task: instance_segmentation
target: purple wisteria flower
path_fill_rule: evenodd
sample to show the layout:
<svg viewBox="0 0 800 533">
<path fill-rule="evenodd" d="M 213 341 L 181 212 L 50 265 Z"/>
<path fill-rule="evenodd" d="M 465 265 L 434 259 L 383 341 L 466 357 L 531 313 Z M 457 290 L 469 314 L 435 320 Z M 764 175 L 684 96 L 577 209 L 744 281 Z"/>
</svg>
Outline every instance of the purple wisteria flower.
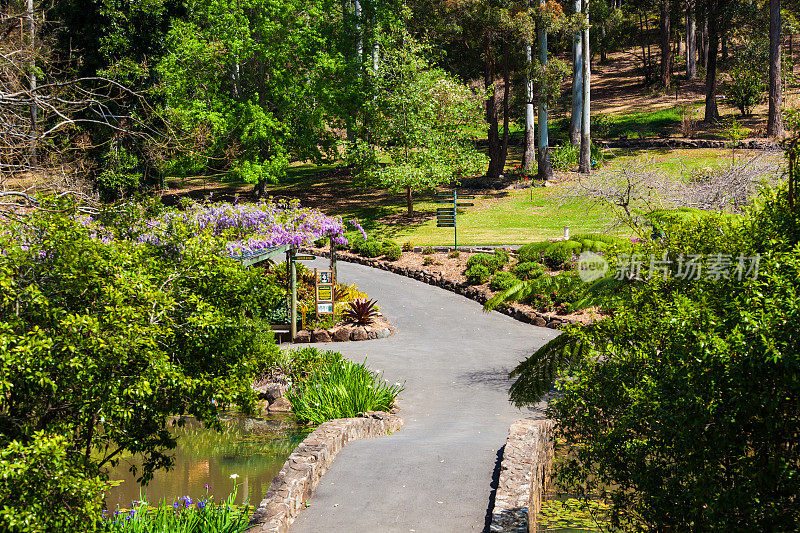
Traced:
<svg viewBox="0 0 800 533">
<path fill-rule="evenodd" d="M 230 256 L 239 257 L 260 250 L 286 245 L 299 246 L 306 245 L 324 237 L 330 237 L 336 244 L 346 244 L 343 224 L 340 217 L 329 217 L 318 211 L 301 208 L 298 204 L 282 205 L 261 202 L 257 204 L 218 203 L 214 204 L 191 204 L 184 212 L 172 211 L 146 223 L 146 229 L 139 238 L 140 242 L 160 247 L 164 247 L 179 235 L 183 238 L 205 235 L 222 239 Z"/>
<path fill-rule="evenodd" d="M 367 234 L 363 228 L 360 224 L 357 219 L 352 219 L 347 222 L 359 230 L 365 240 L 369 239 L 368 238 Z"/>
</svg>

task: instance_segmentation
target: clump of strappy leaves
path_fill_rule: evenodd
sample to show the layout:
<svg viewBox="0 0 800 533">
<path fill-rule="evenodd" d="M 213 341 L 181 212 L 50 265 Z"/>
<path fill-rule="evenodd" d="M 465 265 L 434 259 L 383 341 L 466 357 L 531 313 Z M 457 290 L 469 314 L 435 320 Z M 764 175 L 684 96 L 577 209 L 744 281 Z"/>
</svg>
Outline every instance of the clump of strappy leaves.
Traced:
<svg viewBox="0 0 800 533">
<path fill-rule="evenodd" d="M 349 307 L 345 309 L 343 316 L 345 322 L 357 325 L 368 325 L 373 323 L 375 318 L 378 314 L 378 309 L 376 300 L 372 300 L 365 298 L 360 298 L 349 303 Z"/>
</svg>

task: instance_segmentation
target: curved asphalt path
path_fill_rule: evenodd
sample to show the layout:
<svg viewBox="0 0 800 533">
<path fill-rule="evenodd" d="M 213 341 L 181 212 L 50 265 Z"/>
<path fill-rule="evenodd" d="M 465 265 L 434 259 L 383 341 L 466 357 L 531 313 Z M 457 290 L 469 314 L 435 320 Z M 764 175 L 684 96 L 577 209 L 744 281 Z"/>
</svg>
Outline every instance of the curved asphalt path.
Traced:
<svg viewBox="0 0 800 533">
<path fill-rule="evenodd" d="M 508 402 L 509 371 L 558 332 L 525 324 L 497 312 L 486 314 L 478 303 L 442 289 L 385 271 L 339 261 L 338 272 L 340 281 L 356 284 L 379 303 L 383 313 L 398 331 L 387 339 L 358 342 L 317 344 L 321 348 L 335 349 L 358 363 L 366 358 L 371 369 L 383 371 L 386 380 L 407 382 L 398 402 L 406 425 L 391 436 L 350 442 L 343 448 L 321 481 L 309 503 L 290 528 L 291 533 L 314 532 L 483 532 L 492 493 L 493 474 L 511 422 L 524 417 L 543 417 L 542 405 L 519 411 Z M 327 262 L 320 259 L 307 266 L 326 268 Z"/>
</svg>

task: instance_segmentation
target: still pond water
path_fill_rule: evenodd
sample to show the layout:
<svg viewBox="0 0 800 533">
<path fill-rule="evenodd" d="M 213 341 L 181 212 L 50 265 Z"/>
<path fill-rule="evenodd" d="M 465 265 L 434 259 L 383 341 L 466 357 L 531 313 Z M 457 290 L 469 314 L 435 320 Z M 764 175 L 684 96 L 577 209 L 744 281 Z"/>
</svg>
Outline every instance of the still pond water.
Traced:
<svg viewBox="0 0 800 533">
<path fill-rule="evenodd" d="M 271 416 L 261 419 L 233 417 L 225 421 L 222 433 L 206 428 L 192 418 L 186 418 L 186 426 L 174 430 L 178 436 L 174 467 L 168 471 L 158 471 L 147 487 L 139 485 L 130 470 L 131 465 L 141 466 L 141 459 L 135 455 L 124 458 L 109 473 L 109 480 L 123 480 L 120 485 L 111 489 L 106 496 L 106 509 L 130 508 L 133 501 L 144 499 L 152 505 L 164 499 L 170 503 L 183 496 L 190 496 L 193 500 L 204 499 L 207 484 L 210 488 L 208 492 L 217 500 L 226 498 L 238 484 L 237 504 L 247 503 L 257 506 L 266 492 L 272 479 L 279 471 L 286 459 L 308 432 L 296 425 L 285 416 Z"/>
</svg>

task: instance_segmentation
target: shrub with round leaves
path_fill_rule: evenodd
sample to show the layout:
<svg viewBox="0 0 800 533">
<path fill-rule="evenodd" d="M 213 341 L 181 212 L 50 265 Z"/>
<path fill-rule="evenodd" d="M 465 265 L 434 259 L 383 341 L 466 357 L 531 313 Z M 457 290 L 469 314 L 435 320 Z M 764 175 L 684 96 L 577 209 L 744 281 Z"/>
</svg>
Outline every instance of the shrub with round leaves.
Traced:
<svg viewBox="0 0 800 533">
<path fill-rule="evenodd" d="M 472 285 L 480 285 L 485 283 L 489 280 L 491 273 L 485 265 L 480 264 L 476 264 L 466 269 L 465 273 L 464 273 L 468 283 Z"/>
<path fill-rule="evenodd" d="M 520 281 L 515 275 L 509 272 L 499 272 L 492 277 L 489 286 L 493 291 L 503 291 L 508 289 L 519 283 Z"/>
<path fill-rule="evenodd" d="M 523 262 L 513 266 L 511 270 L 516 277 L 521 280 L 529 280 L 534 279 L 542 275 L 545 270 L 544 266 L 539 263 L 533 262 Z"/>
</svg>

